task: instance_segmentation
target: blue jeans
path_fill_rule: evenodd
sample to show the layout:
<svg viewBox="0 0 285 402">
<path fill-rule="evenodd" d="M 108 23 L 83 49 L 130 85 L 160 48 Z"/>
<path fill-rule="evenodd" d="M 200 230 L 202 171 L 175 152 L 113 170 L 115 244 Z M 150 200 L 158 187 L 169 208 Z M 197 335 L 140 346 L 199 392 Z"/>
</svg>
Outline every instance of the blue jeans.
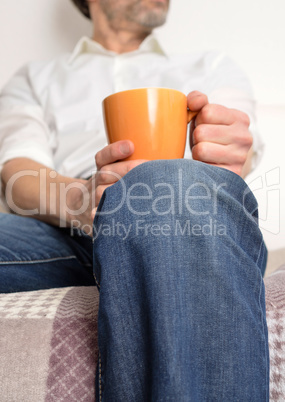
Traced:
<svg viewBox="0 0 285 402">
<path fill-rule="evenodd" d="M 6 214 L 0 214 L 0 293 L 4 293 L 54 288 L 58 287 L 77 286 L 86 286 L 95 285 L 92 269 L 92 241 L 90 237 L 80 235 L 80 233 L 70 236 L 70 230 L 57 228 L 35 219 Z"/>
<path fill-rule="evenodd" d="M 104 192 L 94 221 L 93 262 L 95 280 L 100 292 L 100 301 L 98 321 L 98 338 L 100 355 L 96 379 L 97 400 L 114 401 L 269 401 L 269 360 L 263 277 L 267 253 L 258 225 L 257 202 L 243 180 L 231 172 L 194 161 L 151 161 L 135 168 L 120 181 Z M 19 233 L 21 252 L 38 261 L 37 254 L 55 253 L 56 269 L 50 264 L 50 275 L 45 271 L 45 278 L 67 269 L 67 260 L 59 260 L 60 256 L 72 260 L 71 255 L 83 265 L 77 267 L 77 272 L 82 272 L 92 247 L 85 237 L 70 238 L 65 231 L 54 229 L 67 237 L 54 239 L 49 233 L 49 226 L 38 222 L 43 238 L 36 233 L 38 245 L 21 244 L 23 234 Z M 29 275 L 41 277 L 43 264 L 35 262 L 21 274 L 22 265 L 12 263 L 14 277 Z M 6 271 L 6 287 L 11 282 Z M 39 245 L 40 240 L 49 247 Z M 29 266 L 26 257 L 24 267 Z M 65 286 L 62 280 L 58 286 Z"/>
<path fill-rule="evenodd" d="M 100 289 L 100 301 L 98 321 L 98 333 L 100 357 L 97 374 L 97 396 L 104 401 L 267 401 L 269 393 L 269 358 L 263 280 L 267 254 L 257 222 L 257 205 L 254 197 L 243 180 L 229 171 L 193 161 L 180 160 L 176 161 L 152 161 L 139 166 L 126 175 L 124 180 L 105 190 L 94 221 L 94 271 L 97 284 Z"/>
</svg>

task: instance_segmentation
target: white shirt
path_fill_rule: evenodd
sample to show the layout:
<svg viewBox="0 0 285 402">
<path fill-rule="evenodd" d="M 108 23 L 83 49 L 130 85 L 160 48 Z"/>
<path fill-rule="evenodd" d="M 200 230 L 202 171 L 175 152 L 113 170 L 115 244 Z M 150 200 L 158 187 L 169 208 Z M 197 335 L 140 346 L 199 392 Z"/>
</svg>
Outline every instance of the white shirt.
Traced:
<svg viewBox="0 0 285 402">
<path fill-rule="evenodd" d="M 255 154 L 260 153 L 262 147 L 253 127 L 255 118 L 254 103 L 250 86 L 245 76 L 231 60 L 219 52 L 196 53 L 184 56 L 169 56 L 162 50 L 155 37 L 151 35 L 141 45 L 138 50 L 123 54 L 118 54 L 104 49 L 101 45 L 86 37 L 79 41 L 72 54 L 67 54 L 48 62 L 34 62 L 25 66 L 16 73 L 4 88 L 0 97 L 0 171 L 5 162 L 16 157 L 27 157 L 54 169 L 61 174 L 73 177 L 89 177 L 95 168 L 94 155 L 107 144 L 102 114 L 102 101 L 106 96 L 119 91 L 142 87 L 165 87 L 177 89 L 187 94 L 193 90 L 198 90 L 208 95 L 210 102 L 217 103 L 246 112 L 251 117 Z M 185 157 L 191 157 L 188 142 Z"/>
</svg>

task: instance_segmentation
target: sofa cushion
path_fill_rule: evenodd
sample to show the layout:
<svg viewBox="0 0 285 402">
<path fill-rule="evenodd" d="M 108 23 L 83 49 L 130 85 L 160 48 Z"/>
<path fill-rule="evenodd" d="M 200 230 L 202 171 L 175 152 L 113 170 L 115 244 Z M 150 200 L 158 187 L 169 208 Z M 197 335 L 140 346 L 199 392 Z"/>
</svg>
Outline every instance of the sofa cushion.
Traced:
<svg viewBox="0 0 285 402">
<path fill-rule="evenodd" d="M 93 287 L 74 287 L 70 288 L 55 289 L 0 295 L 0 346 L 1 366 L 0 370 L 1 386 L 1 395 L 0 399 L 6 402 L 24 401 L 35 402 L 64 401 L 69 402 L 76 401 L 95 401 L 95 395 L 94 381 L 97 356 L 97 333 L 98 291 Z"/>
</svg>

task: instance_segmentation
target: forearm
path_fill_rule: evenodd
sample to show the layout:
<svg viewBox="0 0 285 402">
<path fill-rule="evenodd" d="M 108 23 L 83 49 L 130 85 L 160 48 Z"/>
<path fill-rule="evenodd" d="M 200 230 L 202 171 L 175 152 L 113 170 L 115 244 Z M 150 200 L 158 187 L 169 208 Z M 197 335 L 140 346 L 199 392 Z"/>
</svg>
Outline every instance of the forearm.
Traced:
<svg viewBox="0 0 285 402">
<path fill-rule="evenodd" d="M 2 183 L 2 188 L 5 193 L 6 200 L 8 205 L 12 211 L 20 215 L 31 216 L 57 226 L 61 225 L 65 225 L 69 226 L 71 218 L 70 212 L 72 208 L 69 193 L 72 188 L 80 186 L 85 182 L 84 180 L 76 179 L 60 175 L 53 170 L 41 164 L 26 158 L 16 158 L 6 163 L 3 167 L 1 175 Z"/>
</svg>

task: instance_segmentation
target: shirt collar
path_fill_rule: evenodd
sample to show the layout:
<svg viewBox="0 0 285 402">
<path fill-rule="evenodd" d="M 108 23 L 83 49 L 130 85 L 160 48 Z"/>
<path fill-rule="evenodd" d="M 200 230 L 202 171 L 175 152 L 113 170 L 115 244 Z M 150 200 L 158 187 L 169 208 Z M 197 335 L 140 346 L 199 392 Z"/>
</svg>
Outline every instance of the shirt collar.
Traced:
<svg viewBox="0 0 285 402">
<path fill-rule="evenodd" d="M 119 55 L 118 53 L 105 49 L 102 45 L 88 37 L 84 36 L 79 41 L 76 45 L 73 51 L 68 59 L 68 63 L 72 64 L 71 63 L 78 58 L 81 54 L 93 54 L 109 56 L 113 57 Z M 130 52 L 124 54 L 130 54 L 155 53 L 163 56 L 167 56 L 156 38 L 152 33 L 143 41 L 137 50 Z"/>
</svg>

